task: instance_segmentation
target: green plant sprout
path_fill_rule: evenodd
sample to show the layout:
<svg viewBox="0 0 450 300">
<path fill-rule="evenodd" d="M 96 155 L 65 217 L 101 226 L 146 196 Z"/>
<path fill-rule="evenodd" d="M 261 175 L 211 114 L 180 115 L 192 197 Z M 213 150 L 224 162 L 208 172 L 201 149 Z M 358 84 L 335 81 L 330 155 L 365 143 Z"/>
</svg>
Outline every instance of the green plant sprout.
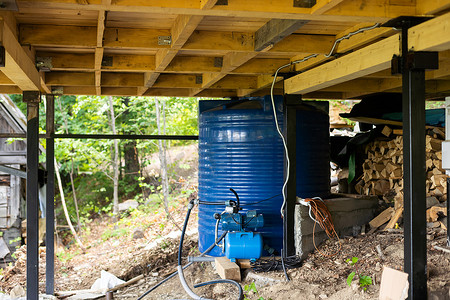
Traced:
<svg viewBox="0 0 450 300">
<path fill-rule="evenodd" d="M 249 293 L 251 292 L 257 296 L 258 297 L 257 300 L 264 300 L 266 299 L 261 296 L 260 296 L 258 291 L 254 282 L 250 283 L 252 284 L 246 285 L 244 287 L 244 300 L 251 300 L 251 298 L 249 298 Z M 273 300 L 270 298 L 266 300 Z"/>
<path fill-rule="evenodd" d="M 356 264 L 358 261 L 358 257 L 352 257 L 351 259 L 347 259 L 346 262 L 355 267 L 355 271 L 351 272 L 348 276 L 347 278 L 347 282 L 348 286 L 351 286 L 351 284 L 355 275 L 357 275 L 357 269 Z M 359 285 L 366 291 L 368 286 L 372 285 L 372 278 L 369 276 L 358 274 L 359 280 Z"/>
</svg>

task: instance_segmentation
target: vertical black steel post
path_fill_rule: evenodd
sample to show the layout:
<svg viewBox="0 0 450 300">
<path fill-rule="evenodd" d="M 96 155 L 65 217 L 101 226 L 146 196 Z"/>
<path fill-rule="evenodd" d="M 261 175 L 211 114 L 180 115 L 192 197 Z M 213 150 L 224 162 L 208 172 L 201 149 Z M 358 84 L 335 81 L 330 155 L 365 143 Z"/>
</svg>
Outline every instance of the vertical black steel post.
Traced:
<svg viewBox="0 0 450 300">
<path fill-rule="evenodd" d="M 27 103 L 27 190 L 26 194 L 27 210 L 27 272 L 26 276 L 27 280 L 27 300 L 37 300 L 39 297 L 39 279 L 38 246 L 39 231 L 38 233 L 39 223 L 38 172 L 39 154 L 39 111 L 40 93 L 32 91 L 23 91 L 23 101 Z"/>
<path fill-rule="evenodd" d="M 408 52 L 408 29 L 417 24 L 417 19 L 403 20 L 402 26 L 401 45 L 401 58 L 403 117 L 403 159 L 404 223 L 404 270 L 409 276 L 409 290 L 408 299 L 427 299 L 427 261 L 426 228 L 426 194 L 425 119 L 425 69 L 438 69 L 438 56 L 436 52 Z"/>
<path fill-rule="evenodd" d="M 404 206 L 405 210 L 404 219 L 404 269 L 409 275 L 410 286 L 409 291 L 409 299 L 427 299 L 427 288 L 426 259 L 427 255 L 426 240 L 426 184 L 425 149 L 425 74 L 424 70 L 403 70 L 403 139 L 404 163 L 403 167 L 404 191 Z"/>
<path fill-rule="evenodd" d="M 46 294 L 50 295 L 54 295 L 54 220 L 54 189 L 55 185 L 54 170 L 54 140 L 53 136 L 54 132 L 54 95 L 46 95 L 46 164 L 47 170 L 46 203 Z"/>
<path fill-rule="evenodd" d="M 447 246 L 450 247 L 450 210 L 450 203 L 449 205 L 450 199 L 450 177 L 448 177 L 447 180 L 447 225 L 446 223 L 447 229 Z"/>
<path fill-rule="evenodd" d="M 286 204 L 284 210 L 283 231 L 283 253 L 284 257 L 295 255 L 294 223 L 296 196 L 296 127 L 297 122 L 296 117 L 296 107 L 300 102 L 302 96 L 296 95 L 285 95 L 284 108 L 284 134 L 286 141 L 290 163 L 290 168 L 284 172 L 285 176 L 289 171 L 289 179 L 286 188 Z"/>
</svg>

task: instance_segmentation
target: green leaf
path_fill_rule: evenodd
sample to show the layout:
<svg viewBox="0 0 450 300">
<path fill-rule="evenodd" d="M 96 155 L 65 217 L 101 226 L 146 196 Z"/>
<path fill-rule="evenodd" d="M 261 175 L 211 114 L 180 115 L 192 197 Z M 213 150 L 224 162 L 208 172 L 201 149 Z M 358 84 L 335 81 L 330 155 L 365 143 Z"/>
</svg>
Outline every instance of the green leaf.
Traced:
<svg viewBox="0 0 450 300">
<path fill-rule="evenodd" d="M 351 284 L 353 280 L 353 279 L 356 274 L 355 272 L 351 272 L 348 276 L 347 278 L 347 282 L 348 286 L 351 286 Z"/>
<path fill-rule="evenodd" d="M 360 287 L 362 287 L 372 285 L 372 278 L 369 276 L 367 276 L 359 275 L 359 279 Z"/>
</svg>

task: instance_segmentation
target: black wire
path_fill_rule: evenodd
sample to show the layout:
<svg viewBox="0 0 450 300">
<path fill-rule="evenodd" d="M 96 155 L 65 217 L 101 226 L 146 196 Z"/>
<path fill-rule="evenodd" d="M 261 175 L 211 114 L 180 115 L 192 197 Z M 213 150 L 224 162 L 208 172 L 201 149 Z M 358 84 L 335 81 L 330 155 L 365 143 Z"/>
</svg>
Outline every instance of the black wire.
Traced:
<svg viewBox="0 0 450 300">
<path fill-rule="evenodd" d="M 281 256 L 281 260 L 283 271 L 285 275 L 287 281 L 290 281 L 289 277 L 286 271 L 286 268 L 283 257 L 283 254 Z M 281 252 L 283 253 L 283 251 Z"/>
<path fill-rule="evenodd" d="M 234 193 L 235 196 L 237 200 L 237 207 L 240 208 L 240 200 L 238 195 L 236 191 L 232 188 L 229 189 L 229 190 Z"/>
<path fill-rule="evenodd" d="M 255 272 L 261 272 L 278 271 L 283 270 L 282 264 L 284 263 L 286 269 L 290 269 L 297 268 L 301 266 L 301 258 L 296 255 L 284 257 L 282 261 L 274 256 L 268 259 L 261 259 L 257 260 L 251 264 L 252 268 Z"/>
</svg>

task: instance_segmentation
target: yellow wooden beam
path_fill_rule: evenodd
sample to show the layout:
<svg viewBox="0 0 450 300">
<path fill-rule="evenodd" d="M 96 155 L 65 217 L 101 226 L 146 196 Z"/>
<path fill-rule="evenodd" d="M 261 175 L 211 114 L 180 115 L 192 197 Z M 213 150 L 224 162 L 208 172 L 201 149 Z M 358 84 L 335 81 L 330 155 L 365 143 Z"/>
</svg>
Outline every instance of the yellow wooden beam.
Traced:
<svg viewBox="0 0 450 300">
<path fill-rule="evenodd" d="M 78 0 L 59 0 L 35 1 L 21 1 L 21 13 L 32 12 L 38 9 L 81 10 L 92 10 L 97 11 L 103 9 L 109 11 L 124 12 L 147 13 L 166 15 L 194 15 L 249 18 L 284 19 L 311 20 L 321 21 L 326 20 L 336 22 L 383 22 L 401 15 L 416 15 L 414 3 L 407 3 L 403 1 L 404 5 L 398 5 L 392 0 L 365 0 L 363 5 L 354 1 L 343 1 L 345 5 L 339 4 L 325 13 L 319 14 L 312 14 L 314 8 L 293 7 L 293 2 L 289 0 L 280 0 L 276 1 L 270 0 L 249 1 L 235 0 L 229 0 L 228 5 L 216 6 L 212 9 L 201 6 L 201 1 L 170 0 L 115 0 L 112 5 L 104 5 L 98 0 L 89 1 L 89 5 Z"/>
<path fill-rule="evenodd" d="M 78 71 L 93 70 L 95 67 L 95 54 L 77 53 L 72 53 L 50 52 L 37 52 L 36 55 L 38 57 L 52 57 L 52 71 L 59 71 L 63 70 Z"/>
<path fill-rule="evenodd" d="M 15 35 L 11 28 L 7 25 L 5 21 L 1 21 L 0 28 L 0 41 L 5 50 L 5 67 L 0 67 L 0 71 L 4 73 L 9 78 L 22 90 L 40 90 L 41 86 L 39 73 L 36 68 L 34 61 L 29 57 L 17 40 Z"/>
<path fill-rule="evenodd" d="M 0 93 L 5 94 L 22 94 L 22 90 L 18 87 L 13 85 L 10 86 L 6 85 L 1 85 L 0 88 Z"/>
<path fill-rule="evenodd" d="M 322 14 L 328 11 L 333 8 L 337 5 L 343 1 L 344 0 L 318 0 L 315 5 L 311 8 L 311 13 L 314 14 Z"/>
<path fill-rule="evenodd" d="M 200 0 L 200 9 L 209 9 L 213 8 L 216 4 L 218 0 Z"/>
<path fill-rule="evenodd" d="M 257 87 L 257 77 L 255 76 L 230 75 L 228 75 L 219 81 L 214 84 L 210 86 L 210 89 L 256 89 Z"/>
<path fill-rule="evenodd" d="M 160 74 L 158 78 L 153 87 L 158 88 L 201 88 L 202 84 L 201 81 L 203 76 L 199 75 L 174 74 Z"/>
<path fill-rule="evenodd" d="M 101 94 L 107 96 L 105 95 L 112 96 L 133 96 L 137 95 L 137 88 L 135 87 L 102 87 Z"/>
<path fill-rule="evenodd" d="M 118 72 L 111 73 L 107 72 L 103 72 L 101 79 L 101 86 L 104 87 L 106 86 L 111 87 L 138 87 L 144 85 L 144 77 L 142 73 L 116 73 Z"/>
<path fill-rule="evenodd" d="M 430 15 L 435 14 L 448 9 L 450 8 L 450 2 L 447 0 L 435 0 L 431 1 L 427 0 L 416 0 L 417 4 L 417 13 L 420 15 Z"/>
<path fill-rule="evenodd" d="M 20 34 L 20 42 L 22 45 L 45 46 L 60 46 L 83 47 L 91 47 L 93 48 L 97 46 L 97 28 L 92 26 L 65 26 L 43 25 L 25 25 L 23 24 L 19 26 Z"/>
<path fill-rule="evenodd" d="M 129 55 L 109 54 L 105 53 L 103 57 L 109 57 L 112 61 L 112 66 L 102 66 L 102 70 L 115 71 L 119 71 L 123 72 L 130 71 L 144 71 L 155 70 L 155 56 L 149 55 Z"/>
<path fill-rule="evenodd" d="M 373 44 L 335 60 L 327 63 L 285 80 L 285 89 L 287 94 L 303 94 L 312 92 L 357 78 L 386 69 L 390 66 L 391 60 L 394 54 L 399 55 L 399 37 L 396 35 L 385 39 L 377 43 Z"/>
<path fill-rule="evenodd" d="M 95 75 L 93 72 L 89 73 L 85 72 L 49 72 L 46 76 L 45 80 L 47 85 L 64 86 L 95 86 Z"/>
<path fill-rule="evenodd" d="M 413 27 L 408 30 L 408 45 L 410 50 L 417 51 L 444 51 L 450 49 L 450 12 L 443 15 L 435 18 Z"/>
<path fill-rule="evenodd" d="M 169 96 L 188 97 L 192 93 L 191 89 L 187 88 L 175 88 L 171 89 L 161 88 L 156 88 L 154 87 L 149 89 L 142 95 L 145 96 Z"/>
</svg>

